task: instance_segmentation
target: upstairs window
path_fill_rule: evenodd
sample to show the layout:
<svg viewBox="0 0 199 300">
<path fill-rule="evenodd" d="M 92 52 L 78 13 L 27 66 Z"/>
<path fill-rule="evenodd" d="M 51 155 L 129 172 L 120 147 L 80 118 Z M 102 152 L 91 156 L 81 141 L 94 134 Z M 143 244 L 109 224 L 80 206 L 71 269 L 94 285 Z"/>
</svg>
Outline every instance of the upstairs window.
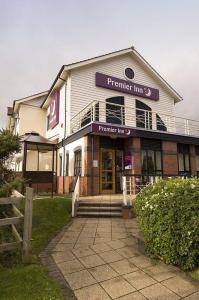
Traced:
<svg viewBox="0 0 199 300">
<path fill-rule="evenodd" d="M 124 97 L 120 96 L 116 97 L 113 97 L 106 99 L 106 122 L 109 123 L 123 125 L 125 125 L 125 118 L 124 101 Z"/>
<path fill-rule="evenodd" d="M 136 127 L 144 128 L 148 129 L 152 129 L 152 111 L 150 107 L 144 103 L 138 100 L 136 100 Z"/>
<path fill-rule="evenodd" d="M 189 149 L 189 145 L 185 144 L 178 144 L 178 170 L 180 175 L 190 175 L 190 158 Z"/>
<path fill-rule="evenodd" d="M 164 122 L 158 114 L 156 114 L 156 122 L 157 130 L 163 131 L 167 131 L 167 128 Z"/>
</svg>

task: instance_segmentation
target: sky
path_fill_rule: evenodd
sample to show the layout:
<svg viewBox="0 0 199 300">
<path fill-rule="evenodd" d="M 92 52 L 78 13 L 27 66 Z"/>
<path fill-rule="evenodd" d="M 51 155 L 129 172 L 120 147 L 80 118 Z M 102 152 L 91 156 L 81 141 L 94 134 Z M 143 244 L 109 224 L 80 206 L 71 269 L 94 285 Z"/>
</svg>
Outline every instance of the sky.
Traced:
<svg viewBox="0 0 199 300">
<path fill-rule="evenodd" d="M 41 0 L 0 0 L 0 102 L 1 106 L 0 113 L 0 128 L 5 127 L 7 106 L 12 106 L 13 100 L 21 98 L 49 89 L 62 65 L 132 46 L 136 48 L 144 57 L 169 83 L 185 99 L 176 106 L 176 115 L 199 120 L 199 32 L 199 1 L 189 0 L 158 1 L 154 0 L 122 0 Z"/>
</svg>

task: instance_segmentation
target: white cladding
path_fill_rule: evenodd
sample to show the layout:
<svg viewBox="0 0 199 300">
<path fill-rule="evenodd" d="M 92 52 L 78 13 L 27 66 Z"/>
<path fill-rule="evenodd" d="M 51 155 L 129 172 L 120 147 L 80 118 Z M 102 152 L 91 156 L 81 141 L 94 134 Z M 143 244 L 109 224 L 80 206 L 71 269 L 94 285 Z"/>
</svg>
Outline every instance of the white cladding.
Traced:
<svg viewBox="0 0 199 300">
<path fill-rule="evenodd" d="M 160 113 L 164 113 L 170 115 L 174 115 L 174 99 L 170 96 L 161 83 L 158 79 L 153 77 L 150 71 L 145 67 L 140 65 L 133 56 L 132 54 L 124 54 L 114 58 L 105 60 L 98 63 L 90 64 L 86 65 L 86 66 L 74 69 L 71 70 L 71 117 L 77 114 L 87 105 L 94 100 L 99 101 L 105 101 L 106 98 L 118 96 L 124 96 L 125 105 L 134 108 L 135 106 L 135 98 L 145 103 L 149 106 L 155 111 Z M 95 73 L 99 72 L 116 77 L 123 79 L 126 79 L 124 75 L 124 71 L 128 66 L 134 70 L 135 74 L 134 82 L 140 84 L 159 89 L 160 97 L 159 101 L 155 101 L 144 98 L 123 93 L 95 86 Z M 130 123 L 125 125 L 131 125 Z"/>
<path fill-rule="evenodd" d="M 59 122 L 54 128 L 47 130 L 46 137 L 51 140 L 55 140 L 58 139 L 58 141 L 61 141 L 64 137 L 65 116 L 65 86 L 64 84 L 60 90 L 60 94 L 59 111 Z M 47 114 L 48 116 L 50 112 L 50 107 L 48 107 Z M 47 123 L 46 126 L 47 128 Z"/>
</svg>

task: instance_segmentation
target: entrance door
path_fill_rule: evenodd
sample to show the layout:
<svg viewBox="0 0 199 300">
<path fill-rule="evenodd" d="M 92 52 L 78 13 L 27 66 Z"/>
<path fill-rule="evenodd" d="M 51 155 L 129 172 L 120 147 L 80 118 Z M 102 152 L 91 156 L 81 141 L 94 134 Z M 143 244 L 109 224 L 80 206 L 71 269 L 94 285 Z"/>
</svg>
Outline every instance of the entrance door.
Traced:
<svg viewBox="0 0 199 300">
<path fill-rule="evenodd" d="M 111 194 L 115 193 L 115 150 L 111 149 L 101 149 L 101 158 L 100 179 L 101 193 L 106 194 Z"/>
</svg>

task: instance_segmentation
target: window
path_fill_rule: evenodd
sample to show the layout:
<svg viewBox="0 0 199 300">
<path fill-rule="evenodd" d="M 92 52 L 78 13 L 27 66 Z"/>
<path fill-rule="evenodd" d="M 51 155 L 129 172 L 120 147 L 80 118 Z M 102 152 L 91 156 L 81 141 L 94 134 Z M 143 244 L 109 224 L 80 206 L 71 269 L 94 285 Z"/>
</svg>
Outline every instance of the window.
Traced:
<svg viewBox="0 0 199 300">
<path fill-rule="evenodd" d="M 66 156 L 66 157 L 65 160 L 66 158 L 65 165 L 65 176 L 69 176 L 69 154 L 67 151 Z"/>
<path fill-rule="evenodd" d="M 59 155 L 59 176 L 62 176 L 62 155 Z"/>
<path fill-rule="evenodd" d="M 128 79 L 132 80 L 134 77 L 134 73 L 133 69 L 132 69 L 128 67 L 128 68 L 125 69 L 125 75 Z"/>
<path fill-rule="evenodd" d="M 189 149 L 189 145 L 183 144 L 178 144 L 178 170 L 180 175 L 190 175 L 190 160 Z"/>
<path fill-rule="evenodd" d="M 78 176 L 81 175 L 82 171 L 82 152 L 81 150 L 77 150 L 76 152 L 75 150 L 74 165 L 74 176 Z"/>
<path fill-rule="evenodd" d="M 199 176 L 199 146 L 195 146 L 196 161 L 196 166 L 197 176 Z"/>
<path fill-rule="evenodd" d="M 158 114 L 156 114 L 156 122 L 157 130 L 163 131 L 167 131 L 167 128 L 164 122 Z"/>
<path fill-rule="evenodd" d="M 142 174 L 147 175 L 161 175 L 162 173 L 162 156 L 161 145 L 161 141 L 152 140 L 146 139 L 142 139 L 141 142 L 141 160 Z"/>
<path fill-rule="evenodd" d="M 152 115 L 151 108 L 149 106 L 142 102 L 138 100 L 136 100 L 136 127 L 144 128 L 148 129 L 152 129 Z"/>
<path fill-rule="evenodd" d="M 124 104 L 124 97 L 120 96 L 116 97 L 113 97 L 106 99 L 106 122 L 109 123 L 123 125 L 125 124 Z"/>
</svg>

